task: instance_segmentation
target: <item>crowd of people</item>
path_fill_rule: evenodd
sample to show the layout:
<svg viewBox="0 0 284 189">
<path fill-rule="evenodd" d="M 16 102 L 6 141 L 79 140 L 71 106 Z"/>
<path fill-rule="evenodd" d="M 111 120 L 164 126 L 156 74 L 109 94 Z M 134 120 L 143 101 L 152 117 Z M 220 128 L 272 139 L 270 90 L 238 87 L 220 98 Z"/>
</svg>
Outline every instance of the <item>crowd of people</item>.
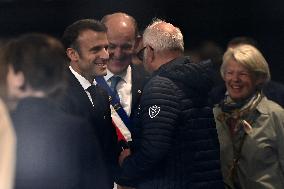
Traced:
<svg viewBox="0 0 284 189">
<path fill-rule="evenodd" d="M 38 33 L 27 33 L 11 39 L 2 45 L 0 53 L 0 148 L 0 189 L 173 189 L 284 189 L 284 183 L 284 94 L 284 85 L 270 80 L 269 65 L 254 40 L 248 37 L 238 37 L 231 40 L 225 53 L 213 43 L 208 43 L 198 50 L 196 57 L 185 56 L 183 33 L 180 29 L 169 22 L 156 18 L 140 33 L 135 18 L 123 12 L 117 12 L 103 16 L 102 20 L 88 19 L 78 20 L 66 27 L 61 39 Z"/>
</svg>

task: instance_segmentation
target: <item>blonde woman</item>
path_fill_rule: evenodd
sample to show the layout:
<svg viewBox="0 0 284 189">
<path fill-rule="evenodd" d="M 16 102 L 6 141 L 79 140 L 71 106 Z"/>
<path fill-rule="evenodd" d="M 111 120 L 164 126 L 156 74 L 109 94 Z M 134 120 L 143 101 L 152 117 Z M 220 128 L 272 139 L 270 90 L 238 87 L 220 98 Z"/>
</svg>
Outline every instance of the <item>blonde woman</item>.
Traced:
<svg viewBox="0 0 284 189">
<path fill-rule="evenodd" d="M 284 189 L 284 111 L 279 105 L 272 101 L 268 100 L 262 92 L 262 88 L 270 79 L 270 73 L 268 65 L 264 57 L 255 47 L 248 45 L 241 45 L 234 48 L 229 48 L 225 53 L 223 57 L 223 63 L 221 67 L 221 74 L 225 82 L 227 91 L 225 99 L 214 108 L 214 114 L 217 126 L 218 135 L 221 148 L 221 164 L 223 176 L 228 188 L 239 189 Z"/>
</svg>

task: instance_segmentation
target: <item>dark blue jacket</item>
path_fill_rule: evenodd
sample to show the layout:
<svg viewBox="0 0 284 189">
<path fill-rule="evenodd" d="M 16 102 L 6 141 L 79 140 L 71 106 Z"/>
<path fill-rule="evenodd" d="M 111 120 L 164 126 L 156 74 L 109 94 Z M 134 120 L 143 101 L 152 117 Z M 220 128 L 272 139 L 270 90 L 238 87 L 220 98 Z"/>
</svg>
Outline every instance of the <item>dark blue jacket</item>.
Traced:
<svg viewBox="0 0 284 189">
<path fill-rule="evenodd" d="M 36 98 L 30 97 L 21 100 L 12 115 L 12 118 L 17 138 L 17 148 L 15 189 L 101 189 L 110 188 L 107 173 L 107 168 L 104 163 L 100 147 L 95 134 L 91 126 L 84 120 L 67 114 L 58 109 L 55 105 L 45 98 Z"/>
<path fill-rule="evenodd" d="M 96 96 L 94 100 L 94 108 L 92 105 L 86 93 L 83 88 L 79 82 L 68 68 L 68 76 L 67 74 L 68 81 L 65 93 L 57 99 L 57 103 L 62 110 L 67 113 L 76 116 L 80 117 L 86 120 L 90 123 L 94 130 L 97 138 L 102 150 L 104 157 L 104 159 L 108 166 L 112 181 L 111 182 L 113 185 L 113 173 L 118 165 L 117 160 L 118 156 L 117 151 L 117 138 L 115 129 L 111 121 L 111 114 L 108 95 L 100 86 L 96 85 Z"/>
<path fill-rule="evenodd" d="M 206 64 L 191 64 L 187 58 L 178 58 L 160 67 L 146 85 L 143 92 L 141 102 L 141 112 L 138 112 L 136 125 L 137 131 L 134 136 L 134 153 L 123 161 L 119 183 L 129 185 L 136 185 L 136 188 L 151 189 L 186 189 L 209 188 L 222 188 L 223 184 L 220 170 L 219 155 L 219 145 L 212 110 L 209 105 L 208 100 L 208 94 L 212 83 L 210 78 L 211 68 Z"/>
</svg>

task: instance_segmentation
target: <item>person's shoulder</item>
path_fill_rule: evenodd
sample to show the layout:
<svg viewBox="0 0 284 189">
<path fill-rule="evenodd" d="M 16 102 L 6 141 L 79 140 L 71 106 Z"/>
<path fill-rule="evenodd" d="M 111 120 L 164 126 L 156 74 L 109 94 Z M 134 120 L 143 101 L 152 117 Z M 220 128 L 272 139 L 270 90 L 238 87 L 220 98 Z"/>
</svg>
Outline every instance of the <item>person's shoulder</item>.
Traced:
<svg viewBox="0 0 284 189">
<path fill-rule="evenodd" d="M 271 92 L 273 91 L 279 93 L 283 93 L 284 95 L 284 85 L 278 82 L 274 81 L 272 81 L 272 80 L 268 82 L 264 87 L 264 92 Z"/>
<path fill-rule="evenodd" d="M 176 82 L 174 80 L 164 75 L 155 75 L 151 77 L 147 84 L 148 85 L 153 86 L 151 85 L 158 86 L 165 86 L 172 85 Z"/>
<path fill-rule="evenodd" d="M 284 89 L 284 85 L 281 83 L 277 81 L 272 80 L 268 82 L 267 85 L 273 87 L 275 86 L 280 87 L 283 89 Z"/>
<path fill-rule="evenodd" d="M 263 97 L 263 99 L 262 99 L 257 107 L 257 108 L 261 113 L 268 114 L 276 113 L 277 114 L 282 114 L 284 117 L 284 109 L 277 103 L 271 100 L 267 99 L 267 97 Z"/>
<path fill-rule="evenodd" d="M 152 78 L 148 81 L 143 90 L 143 94 L 141 94 L 145 97 L 146 96 L 150 96 L 155 98 L 158 94 L 160 99 L 161 98 L 161 94 L 164 96 L 170 95 L 172 96 L 176 96 L 176 93 L 179 89 L 176 83 L 169 78 L 162 76 L 158 75 L 154 75 L 156 76 L 150 77 Z"/>
</svg>

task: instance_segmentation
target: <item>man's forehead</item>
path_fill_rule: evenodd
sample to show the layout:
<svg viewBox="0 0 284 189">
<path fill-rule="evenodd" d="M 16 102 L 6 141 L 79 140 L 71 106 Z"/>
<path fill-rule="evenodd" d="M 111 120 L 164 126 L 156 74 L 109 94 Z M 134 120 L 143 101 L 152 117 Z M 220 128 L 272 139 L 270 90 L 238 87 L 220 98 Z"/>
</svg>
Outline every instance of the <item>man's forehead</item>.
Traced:
<svg viewBox="0 0 284 189">
<path fill-rule="evenodd" d="M 90 30 L 91 31 L 87 31 L 78 36 L 78 41 L 81 47 L 84 46 L 94 47 L 95 46 L 104 46 L 108 45 L 108 41 L 107 38 L 106 33 L 102 32 L 98 32 Z"/>
</svg>

